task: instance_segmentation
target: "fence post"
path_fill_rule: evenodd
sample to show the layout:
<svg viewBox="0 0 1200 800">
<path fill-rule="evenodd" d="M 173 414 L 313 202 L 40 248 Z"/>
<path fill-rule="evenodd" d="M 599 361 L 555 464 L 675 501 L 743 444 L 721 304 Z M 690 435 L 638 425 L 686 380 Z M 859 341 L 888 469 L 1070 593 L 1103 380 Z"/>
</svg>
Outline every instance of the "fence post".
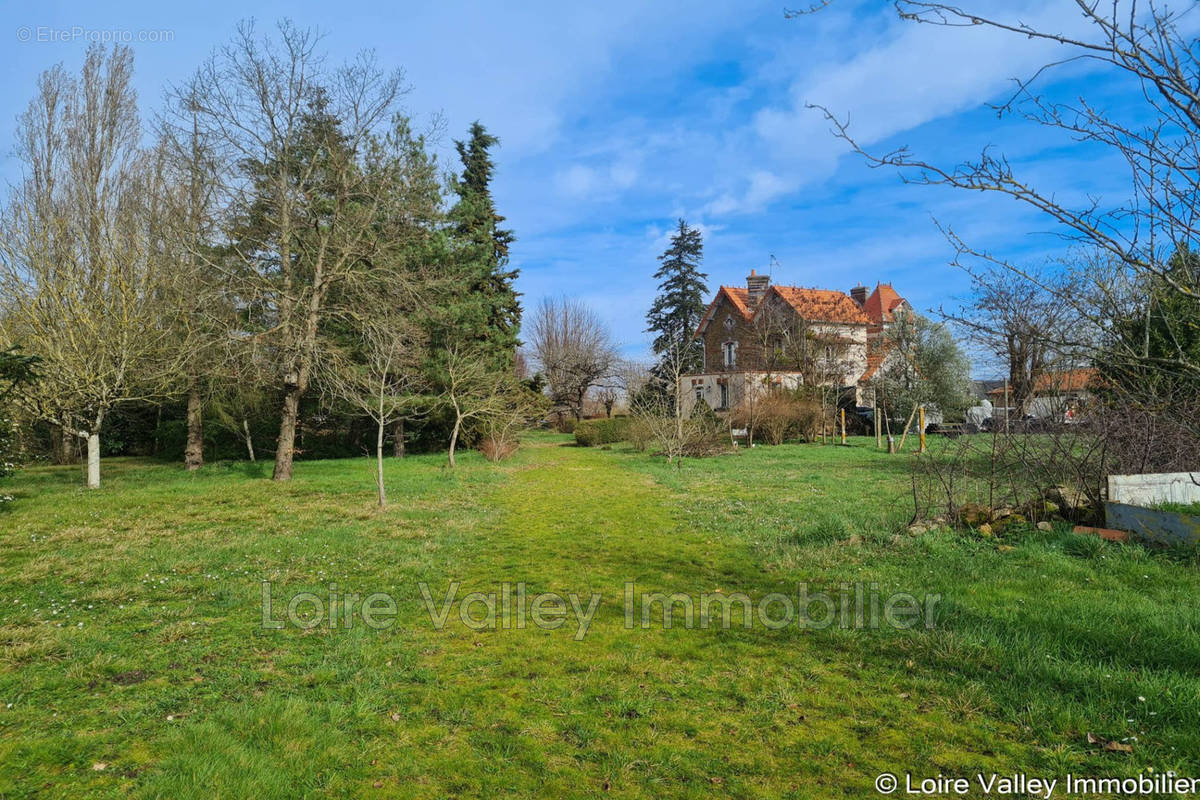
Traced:
<svg viewBox="0 0 1200 800">
<path fill-rule="evenodd" d="M 875 434 L 877 449 L 882 449 L 882 420 L 877 401 L 877 392 L 873 397 Z"/>
</svg>

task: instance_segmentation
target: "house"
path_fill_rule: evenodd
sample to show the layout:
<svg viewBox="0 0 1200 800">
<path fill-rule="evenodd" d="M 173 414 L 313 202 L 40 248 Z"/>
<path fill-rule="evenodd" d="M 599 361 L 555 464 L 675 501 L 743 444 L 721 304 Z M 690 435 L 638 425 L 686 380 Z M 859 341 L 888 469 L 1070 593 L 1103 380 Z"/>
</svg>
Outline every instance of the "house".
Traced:
<svg viewBox="0 0 1200 800">
<path fill-rule="evenodd" d="M 1097 369 L 1086 367 L 1043 372 L 1035 379 L 1032 393 L 1026 402 L 1026 414 L 1040 419 L 1070 417 L 1091 397 L 1099 379 Z M 988 394 L 993 406 L 1003 409 L 1005 405 L 1005 389 L 1002 382 L 1000 387 L 992 389 Z"/>
<path fill-rule="evenodd" d="M 841 291 L 772 285 L 769 276 L 750 271 L 745 287 L 721 286 L 705 313 L 695 334 L 702 347 L 702 370 L 680 377 L 685 414 L 701 399 L 719 413 L 733 408 L 751 393 L 773 386 L 796 388 L 804 385 L 826 387 L 841 404 L 870 407 L 874 394 L 865 386 L 894 354 L 885 341 L 888 327 L 911 307 L 890 284 L 878 284 L 872 292 L 860 284 L 847 293 Z"/>
</svg>

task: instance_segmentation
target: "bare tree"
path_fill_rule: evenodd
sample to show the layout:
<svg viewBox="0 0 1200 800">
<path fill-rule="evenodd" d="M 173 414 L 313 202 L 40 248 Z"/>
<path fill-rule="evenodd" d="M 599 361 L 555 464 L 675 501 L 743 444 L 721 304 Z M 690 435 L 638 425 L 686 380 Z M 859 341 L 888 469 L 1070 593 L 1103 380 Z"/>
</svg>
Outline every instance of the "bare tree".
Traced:
<svg viewBox="0 0 1200 800">
<path fill-rule="evenodd" d="M 442 375 L 443 386 L 442 397 L 454 416 L 448 451 L 448 464 L 453 469 L 456 465 L 455 455 L 458 443 L 467 426 L 511 414 L 523 391 L 514 374 L 493 371 L 484 355 L 480 351 L 452 348 L 443 354 Z"/>
<path fill-rule="evenodd" d="M 616 349 L 606 326 L 593 311 L 579 301 L 565 298 L 555 299 L 545 298 L 537 308 L 529 327 L 529 336 L 531 352 L 547 382 L 552 403 L 569 410 L 577 420 L 582 417 L 584 399 L 589 389 L 612 372 L 617 360 Z"/>
<path fill-rule="evenodd" d="M 425 354 L 423 332 L 404 317 L 388 312 L 387 307 L 366 310 L 347 351 L 326 354 L 320 361 L 320 382 L 325 390 L 371 418 L 376 427 L 376 478 L 378 503 L 381 508 L 388 506 L 383 472 L 385 435 L 388 427 L 400 419 L 412 408 L 416 393 L 421 387 L 419 368 Z"/>
<path fill-rule="evenodd" d="M 219 174 L 221 169 L 213 133 L 199 126 L 199 106 L 192 97 L 171 96 L 171 111 L 158 120 L 158 147 L 166 189 L 163 212 L 163 253 L 172 264 L 170 290 L 180 311 L 177 317 L 176 344 L 182 363 L 176 390 L 186 398 L 187 431 L 184 455 L 185 468 L 192 471 L 203 466 L 203 430 L 205 405 L 212 400 L 219 385 L 232 382 L 231 366 L 236 364 L 229 332 L 236 329 L 236 307 L 223 274 L 210 266 L 222 241 Z"/>
<path fill-rule="evenodd" d="M 410 278 L 397 255 L 428 228 L 438 202 L 438 177 L 419 137 L 414 137 L 397 109 L 405 88 L 401 72 L 380 70 L 372 56 L 364 54 L 338 68 L 328 69 L 317 50 L 318 36 L 284 22 L 275 38 L 259 38 L 251 24 L 243 24 L 232 42 L 218 50 L 177 94 L 177 107 L 193 114 L 197 128 L 221 157 L 220 188 L 230 210 L 235 245 L 232 264 L 199 252 L 202 263 L 225 272 L 246 313 L 248 332 L 271 339 L 282 402 L 273 478 L 287 481 L 292 474 L 300 402 L 311 382 L 322 333 L 343 309 L 338 299 L 367 291 L 370 284 L 402 284 Z"/>
<path fill-rule="evenodd" d="M 666 456 L 668 463 L 680 464 L 684 457 L 713 455 L 726 449 L 730 445 L 725 426 L 718 422 L 713 414 L 694 414 L 689 417 L 682 416 L 671 397 L 660 392 L 652 391 L 636 394 L 632 402 L 631 411 L 635 424 L 643 428 L 660 453 Z"/>
<path fill-rule="evenodd" d="M 1153 282 L 1186 301 L 1200 315 L 1200 284 L 1182 279 L 1170 266 L 1170 257 L 1197 241 L 1197 196 L 1200 192 L 1200 89 L 1195 78 L 1200 69 L 1200 52 L 1179 19 L 1192 8 L 1176 10 L 1154 2 L 1121 4 L 1074 0 L 1090 32 L 1076 35 L 945 3 L 896 0 L 897 11 L 904 20 L 950 28 L 983 26 L 1012 35 L 1014 47 L 1030 42 L 1054 45 L 1061 51 L 1028 78 L 1018 81 L 1014 94 L 994 107 L 1000 115 L 1015 116 L 1116 156 L 1129 170 L 1128 197 L 1107 207 L 1094 198 L 1081 205 L 1068 205 L 1068 194 L 1037 187 L 1022 178 L 1003 155 L 988 149 L 978 159 L 957 165 L 938 164 L 918 156 L 906 147 L 884 154 L 870 154 L 856 143 L 847 121 L 822 107 L 836 134 L 851 144 L 872 166 L 899 167 L 906 181 L 1008 195 L 1030 206 L 1056 224 L 1058 233 L 1116 268 L 1088 276 L 1093 290 L 1057 296 L 1080 316 L 1102 330 L 1123 310 L 1124 295 L 1113 288 Z M 1057 71 L 1077 63 L 1100 67 L 1111 85 L 1128 85 L 1126 97 L 1140 106 L 1133 111 L 1110 112 L 1085 97 L 1073 102 L 1057 102 L 1041 86 Z M 1128 358 L 1168 373 L 1200 376 L 1200 359 L 1183 349 L 1154 352 L 1130 342 L 1118 342 Z M 1002 257 L 970 246 L 948 227 L 945 232 L 958 252 L 957 264 L 992 264 L 1052 293 L 1039 275 Z"/>
<path fill-rule="evenodd" d="M 1069 275 L 1037 273 L 1037 281 L 1028 280 L 1005 269 L 993 267 L 971 270 L 972 290 L 967 302 L 957 310 L 941 312 L 986 356 L 995 359 L 1004 370 L 1009 382 L 1010 402 L 1020 415 L 1026 413 L 1036 387 L 1054 371 L 1075 365 L 1072 360 L 1079 357 L 1079 343 L 1087 337 L 1082 328 L 1087 324 L 1064 299 L 1079 290 Z"/>
<path fill-rule="evenodd" d="M 747 375 L 744 380 L 730 389 L 734 423 L 748 428 L 750 444 L 763 415 L 779 404 L 767 400 L 772 393 L 798 389 L 799 393 L 816 402 L 830 416 L 837 407 L 846 383 L 855 372 L 852 350 L 857 343 L 838 330 L 805 318 L 778 297 L 769 296 L 757 311 L 750 328 L 751 357 L 758 368 L 759 375 Z"/>
<path fill-rule="evenodd" d="M 140 125 L 132 84 L 132 52 L 126 47 L 90 48 L 77 80 L 57 66 L 40 76 L 37 95 L 19 122 L 18 154 L 24 165 L 23 179 L 10 196 L 0 234 L 0 282 L 4 338 L 21 343 L 44 363 L 42 380 L 23 389 L 18 400 L 28 413 L 87 443 L 87 486 L 100 486 L 100 434 L 107 415 L 119 403 L 163 397 L 175 368 L 169 342 L 175 309 L 166 300 L 171 266 L 161 247 L 164 191 L 159 160 L 139 149 Z"/>
</svg>

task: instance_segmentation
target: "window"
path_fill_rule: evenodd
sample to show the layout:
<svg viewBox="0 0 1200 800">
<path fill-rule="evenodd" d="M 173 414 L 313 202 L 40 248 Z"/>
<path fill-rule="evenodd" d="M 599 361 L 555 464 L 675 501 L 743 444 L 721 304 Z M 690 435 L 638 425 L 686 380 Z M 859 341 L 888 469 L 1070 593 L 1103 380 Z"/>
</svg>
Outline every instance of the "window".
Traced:
<svg viewBox="0 0 1200 800">
<path fill-rule="evenodd" d="M 830 345 L 826 345 L 825 350 L 825 355 L 826 359 L 832 359 L 832 348 Z"/>
<path fill-rule="evenodd" d="M 724 409 L 728 409 L 728 385 L 723 383 L 720 386 L 720 403 L 719 408 Z"/>
<path fill-rule="evenodd" d="M 731 331 L 735 326 L 735 322 L 732 315 L 727 315 L 723 323 L 724 326 L 727 331 Z"/>
<path fill-rule="evenodd" d="M 723 354 L 724 366 L 727 368 L 732 368 L 736 366 L 736 358 L 737 342 L 733 341 L 728 341 L 723 344 Z"/>
<path fill-rule="evenodd" d="M 695 386 L 695 399 L 698 401 L 703 401 L 704 390 L 704 386 Z"/>
</svg>

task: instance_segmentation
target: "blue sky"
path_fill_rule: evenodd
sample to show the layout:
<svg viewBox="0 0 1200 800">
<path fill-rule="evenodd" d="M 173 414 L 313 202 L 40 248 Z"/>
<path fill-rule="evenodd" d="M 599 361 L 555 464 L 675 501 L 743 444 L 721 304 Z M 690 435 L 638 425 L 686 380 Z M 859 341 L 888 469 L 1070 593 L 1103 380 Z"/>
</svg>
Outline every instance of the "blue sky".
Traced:
<svg viewBox="0 0 1200 800">
<path fill-rule="evenodd" d="M 1000 120 L 986 107 L 1055 53 L 1048 46 L 980 29 L 944 29 L 899 22 L 889 2 L 839 2 L 819 14 L 786 21 L 779 1 L 694 2 L 610 0 L 604 3 L 518 2 L 228 2 L 9 2 L 0 12 L 0 66 L 7 77 L 0 87 L 0 141 L 11 143 L 15 119 L 30 99 L 38 72 L 61 60 L 73 69 L 81 62 L 85 41 L 45 42 L 48 30 L 171 30 L 171 42 L 133 43 L 143 113 L 156 110 L 165 85 L 182 80 L 247 16 L 267 26 L 283 16 L 323 31 L 327 50 L 335 60 L 372 47 L 386 64 L 405 68 L 412 91 L 406 105 L 418 122 L 443 114 L 448 134 L 438 147 L 445 165 L 452 166 L 452 139 L 478 118 L 501 138 L 495 196 L 518 238 L 513 253 L 527 307 L 549 293 L 578 297 L 596 307 L 629 357 L 645 356 L 644 314 L 656 290 L 651 276 L 675 219 L 682 216 L 704 230 L 709 285 L 740 284 L 750 269 L 766 270 L 772 253 L 778 260 L 771 277 L 780 283 L 847 290 L 856 283 L 890 282 L 920 310 L 954 303 L 967 286 L 933 220 L 952 226 L 972 243 L 1017 260 L 1038 262 L 1066 250 L 1045 222 L 1010 200 L 902 184 L 894 172 L 870 170 L 829 133 L 827 124 L 804 103 L 821 103 L 848 117 L 857 136 L 877 150 L 904 144 L 939 162 L 969 157 L 990 144 L 1004 151 L 1038 186 L 1123 200 L 1121 166 L 1016 120 Z M 1076 32 L 1082 28 L 1072 0 L 1007 1 L 975 4 L 998 14 Z M 1083 93 L 1115 105 L 1123 101 L 1107 75 L 1076 70 L 1061 73 L 1045 89 L 1066 96 Z M 6 147 L 0 176 L 11 182 L 20 174 Z"/>
</svg>

